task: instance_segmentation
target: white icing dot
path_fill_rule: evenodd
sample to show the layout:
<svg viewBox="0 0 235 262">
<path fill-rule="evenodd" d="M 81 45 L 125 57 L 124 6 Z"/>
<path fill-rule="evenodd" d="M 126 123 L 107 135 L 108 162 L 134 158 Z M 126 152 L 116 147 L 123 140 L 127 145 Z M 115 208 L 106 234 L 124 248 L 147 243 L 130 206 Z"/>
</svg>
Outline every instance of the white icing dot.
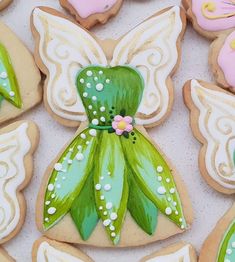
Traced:
<svg viewBox="0 0 235 262">
<path fill-rule="evenodd" d="M 162 186 L 158 188 L 157 191 L 160 195 L 162 195 L 166 193 L 166 191 L 165 187 L 162 187 Z"/>
<path fill-rule="evenodd" d="M 95 101 L 97 100 L 97 97 L 96 96 L 92 96 L 92 100 Z"/>
<path fill-rule="evenodd" d="M 113 220 L 116 220 L 118 216 L 117 217 L 117 213 L 111 213 L 110 217 L 112 221 Z"/>
<path fill-rule="evenodd" d="M 93 108 L 92 105 L 90 105 L 87 107 L 91 110 Z"/>
<path fill-rule="evenodd" d="M 76 158 L 78 161 L 82 161 L 84 159 L 84 155 L 82 153 L 78 153 L 76 156 Z"/>
<path fill-rule="evenodd" d="M 168 197 L 167 201 L 168 200 L 169 203 L 172 199 L 171 198 L 171 197 Z"/>
<path fill-rule="evenodd" d="M 111 172 L 110 172 L 107 173 L 109 177 L 111 174 Z"/>
<path fill-rule="evenodd" d="M 167 183 L 170 183 L 170 179 L 168 177 L 166 180 Z"/>
<path fill-rule="evenodd" d="M 171 188 L 170 191 L 171 194 L 174 194 L 175 193 L 175 189 L 173 188 Z"/>
<path fill-rule="evenodd" d="M 166 215 L 171 215 L 172 213 L 172 209 L 169 207 L 168 206 L 165 210 Z"/>
<path fill-rule="evenodd" d="M 66 180 L 66 177 L 64 176 L 63 175 L 62 180 Z"/>
<path fill-rule="evenodd" d="M 100 196 L 100 200 L 104 200 L 106 198 L 103 196 L 104 195 Z"/>
<path fill-rule="evenodd" d="M 54 169 L 57 171 L 61 171 L 63 167 L 61 163 L 57 163 L 54 165 Z"/>
<path fill-rule="evenodd" d="M 73 148 L 71 148 L 70 147 L 69 152 L 73 152 Z"/>
<path fill-rule="evenodd" d="M 100 111 L 103 112 L 105 112 L 105 107 L 100 107 Z"/>
<path fill-rule="evenodd" d="M 15 96 L 15 92 L 11 91 L 10 90 L 9 94 L 12 98 L 13 97 Z"/>
<path fill-rule="evenodd" d="M 98 132 L 94 129 L 90 129 L 89 132 L 90 135 L 94 137 L 96 137 L 97 133 Z"/>
<path fill-rule="evenodd" d="M 97 111 L 93 111 L 93 114 L 96 115 L 97 113 Z"/>
<path fill-rule="evenodd" d="M 98 77 L 94 77 L 94 80 L 97 81 L 98 81 Z"/>
<path fill-rule="evenodd" d="M 86 92 L 84 92 L 83 95 L 83 97 L 88 97 L 88 93 Z"/>
<path fill-rule="evenodd" d="M 235 242 L 232 242 L 232 248 L 235 248 Z"/>
<path fill-rule="evenodd" d="M 46 201 L 45 204 L 46 205 L 50 205 L 51 202 L 50 201 Z"/>
<path fill-rule="evenodd" d="M 84 84 L 83 83 L 85 82 L 83 78 L 81 78 L 80 81 L 80 83 Z"/>
<path fill-rule="evenodd" d="M 0 78 L 5 79 L 8 77 L 7 72 L 3 72 L 0 74 Z"/>
<path fill-rule="evenodd" d="M 110 219 L 106 219 L 105 221 L 104 219 L 103 225 L 106 227 L 110 225 L 111 221 Z"/>
<path fill-rule="evenodd" d="M 109 84 L 110 83 L 110 79 L 106 79 L 106 83 Z"/>
<path fill-rule="evenodd" d="M 55 198 L 55 194 L 52 194 L 51 197 L 53 200 Z"/>
<path fill-rule="evenodd" d="M 178 215 L 179 214 L 178 211 L 175 211 L 175 214 Z"/>
<path fill-rule="evenodd" d="M 113 231 L 111 234 L 111 237 L 116 237 L 116 235 Z"/>
<path fill-rule="evenodd" d="M 91 84 L 89 83 L 86 84 L 87 88 L 91 88 Z"/>
<path fill-rule="evenodd" d="M 110 227 L 111 232 L 112 231 L 116 230 L 115 229 L 115 228 L 112 224 Z"/>
<path fill-rule="evenodd" d="M 100 119 L 103 123 L 104 122 L 106 121 L 105 117 L 101 117 Z"/>
<path fill-rule="evenodd" d="M 184 229 L 186 227 L 183 225 L 181 225 L 181 229 Z"/>
<path fill-rule="evenodd" d="M 231 255 L 232 253 L 232 249 L 227 249 L 226 252 L 227 255 Z"/>
<path fill-rule="evenodd" d="M 86 141 L 86 145 L 89 145 L 90 142 L 88 141 Z"/>
<path fill-rule="evenodd" d="M 102 75 L 103 73 L 103 71 L 99 71 L 99 75 Z"/>
<path fill-rule="evenodd" d="M 158 181 L 161 182 L 162 181 L 162 177 L 160 176 L 158 176 Z"/>
<path fill-rule="evenodd" d="M 59 189 L 61 188 L 61 185 L 59 184 L 58 183 L 56 187 Z"/>
<path fill-rule="evenodd" d="M 104 177 L 102 176 L 101 175 L 100 180 L 104 180 Z"/>
<path fill-rule="evenodd" d="M 104 211 L 103 214 L 104 215 L 106 216 L 108 213 L 107 211 Z"/>
<path fill-rule="evenodd" d="M 53 184 L 49 184 L 48 187 L 48 191 L 50 191 L 50 192 L 54 190 L 54 185 Z"/>
<path fill-rule="evenodd" d="M 57 179 L 59 178 L 55 178 L 55 181 L 59 180 Z"/>
<path fill-rule="evenodd" d="M 173 202 L 173 205 L 176 206 L 177 206 L 177 202 Z"/>
<path fill-rule="evenodd" d="M 81 144 L 80 146 L 79 144 L 77 147 L 78 150 L 81 150 L 82 148 Z"/>
<path fill-rule="evenodd" d="M 98 91 L 102 91 L 104 87 L 102 83 L 100 83 L 96 85 L 96 90 Z"/>
<path fill-rule="evenodd" d="M 54 207 L 50 207 L 47 212 L 48 214 L 52 215 L 56 213 L 56 208 Z"/>
<path fill-rule="evenodd" d="M 49 218 L 45 218 L 45 221 L 48 222 L 49 222 Z"/>
<path fill-rule="evenodd" d="M 68 161 L 68 164 L 72 164 L 73 162 L 70 158 Z"/>
<path fill-rule="evenodd" d="M 179 220 L 179 222 L 182 222 L 183 221 L 181 217 Z"/>
<path fill-rule="evenodd" d="M 110 202 L 109 201 L 106 205 L 106 207 L 108 210 L 112 208 L 113 206 L 114 205 Z"/>
<path fill-rule="evenodd" d="M 98 125 L 99 123 L 98 119 L 93 119 L 92 122 L 93 125 Z"/>
<path fill-rule="evenodd" d="M 101 206 L 100 205 L 99 210 L 103 210 L 103 207 Z"/>
<path fill-rule="evenodd" d="M 101 184 L 97 184 L 96 183 L 95 188 L 97 191 L 101 190 Z"/>
<path fill-rule="evenodd" d="M 82 139 L 86 139 L 86 135 L 85 134 L 81 134 L 80 136 Z"/>
<path fill-rule="evenodd" d="M 90 71 L 87 71 L 86 75 L 87 73 L 87 76 L 92 76 L 93 75 L 92 71 L 88 70 Z"/>
<path fill-rule="evenodd" d="M 162 166 L 158 166 L 157 168 L 157 172 L 160 173 L 164 172 L 163 171 L 163 167 Z"/>
<path fill-rule="evenodd" d="M 106 191 L 110 191 L 112 187 L 111 186 L 110 184 L 106 184 L 104 187 L 105 192 Z"/>
</svg>

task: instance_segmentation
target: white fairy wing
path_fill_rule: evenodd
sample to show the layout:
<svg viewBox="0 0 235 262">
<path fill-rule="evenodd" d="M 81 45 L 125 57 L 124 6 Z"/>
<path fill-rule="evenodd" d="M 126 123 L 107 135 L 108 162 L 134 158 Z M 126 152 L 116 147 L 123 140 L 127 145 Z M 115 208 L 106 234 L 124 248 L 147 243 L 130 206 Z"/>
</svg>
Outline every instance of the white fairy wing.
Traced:
<svg viewBox="0 0 235 262">
<path fill-rule="evenodd" d="M 27 134 L 28 124 L 26 122 L 21 124 L 18 128 L 10 132 L 6 133 L 0 135 L 0 243 L 5 238 L 11 234 L 16 228 L 20 220 L 21 216 L 20 206 L 17 197 L 17 190 L 20 185 L 25 181 L 26 177 L 26 171 L 24 165 L 24 157 L 28 154 L 31 147 L 31 143 L 29 138 Z"/>
<path fill-rule="evenodd" d="M 138 26 L 123 37 L 115 49 L 112 61 L 111 62 L 111 66 L 122 65 L 129 65 L 138 69 L 141 73 L 145 82 L 145 89 L 143 98 L 137 114 L 136 123 L 147 126 L 159 123 L 167 114 L 172 103 L 173 90 L 169 81 L 172 73 L 178 61 L 178 51 L 177 44 L 181 33 L 184 29 L 181 16 L 181 10 L 177 5 L 168 9 L 164 12 L 156 16 L 154 16 Z"/>
<path fill-rule="evenodd" d="M 226 189 L 235 189 L 235 99 L 234 95 L 230 94 L 219 88 L 215 89 L 207 88 L 196 80 L 192 80 L 191 83 L 190 95 L 193 102 L 199 112 L 198 123 L 198 127 L 201 134 L 207 143 L 205 155 L 205 166 L 210 177 Z M 196 121 L 193 118 L 192 121 Z"/>
<path fill-rule="evenodd" d="M 53 15 L 37 7 L 33 12 L 33 24 L 37 33 L 39 34 L 38 51 L 39 56 L 44 66 L 41 70 L 47 74 L 47 87 L 46 92 L 47 102 L 52 112 L 63 119 L 81 122 L 80 121 L 86 120 L 86 114 L 80 98 L 76 89 L 76 76 L 81 68 L 91 65 L 96 65 L 107 66 L 107 61 L 103 51 L 94 38 L 83 29 L 65 18 Z"/>
</svg>

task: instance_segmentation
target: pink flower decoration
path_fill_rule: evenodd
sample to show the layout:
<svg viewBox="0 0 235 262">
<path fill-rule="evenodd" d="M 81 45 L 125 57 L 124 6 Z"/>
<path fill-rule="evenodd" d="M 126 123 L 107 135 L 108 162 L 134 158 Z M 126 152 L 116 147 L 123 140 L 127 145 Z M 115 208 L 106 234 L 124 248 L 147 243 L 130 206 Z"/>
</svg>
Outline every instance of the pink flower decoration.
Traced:
<svg viewBox="0 0 235 262">
<path fill-rule="evenodd" d="M 114 130 L 115 130 L 117 135 L 121 136 L 124 132 L 128 132 L 128 133 L 132 131 L 133 129 L 133 124 L 132 126 L 133 118 L 129 116 L 127 116 L 123 117 L 119 115 L 118 115 L 114 117 L 114 121 L 112 122 L 112 126 Z"/>
</svg>

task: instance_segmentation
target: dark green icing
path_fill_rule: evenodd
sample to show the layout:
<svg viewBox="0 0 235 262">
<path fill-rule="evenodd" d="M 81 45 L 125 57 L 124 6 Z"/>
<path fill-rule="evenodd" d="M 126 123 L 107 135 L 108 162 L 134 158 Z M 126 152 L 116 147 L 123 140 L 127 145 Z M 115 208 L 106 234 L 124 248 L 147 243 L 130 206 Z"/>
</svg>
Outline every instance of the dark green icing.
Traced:
<svg viewBox="0 0 235 262">
<path fill-rule="evenodd" d="M 151 142 L 147 139 L 135 128 L 129 132 L 125 132 L 121 135 L 117 135 L 112 125 L 115 116 L 133 117 L 132 125 L 134 125 L 134 118 L 142 98 L 144 87 L 143 79 L 137 71 L 129 67 L 106 68 L 95 66 L 86 68 L 79 72 L 77 79 L 77 88 L 88 116 L 89 127 L 79 134 L 75 138 L 58 160 L 48 182 L 48 187 L 45 194 L 44 215 L 44 226 L 46 230 L 52 227 L 69 212 L 83 240 L 88 240 L 99 220 L 101 220 L 111 241 L 115 244 L 119 243 L 123 223 L 128 210 L 140 228 L 150 235 L 154 234 L 157 227 L 158 215 L 159 210 L 178 226 L 183 229 L 187 226 L 184 216 L 179 195 L 170 168 L 162 156 Z"/>
</svg>

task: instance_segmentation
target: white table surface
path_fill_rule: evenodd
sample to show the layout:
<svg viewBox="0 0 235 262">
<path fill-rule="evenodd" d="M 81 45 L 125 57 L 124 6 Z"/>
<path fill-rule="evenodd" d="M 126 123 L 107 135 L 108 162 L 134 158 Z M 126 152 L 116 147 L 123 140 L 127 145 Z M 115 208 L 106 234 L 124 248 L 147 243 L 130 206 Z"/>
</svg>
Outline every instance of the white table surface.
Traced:
<svg viewBox="0 0 235 262">
<path fill-rule="evenodd" d="M 163 125 L 149 130 L 149 132 L 178 169 L 189 191 L 195 214 L 195 219 L 191 230 L 185 233 L 171 238 L 167 240 L 142 247 L 130 249 L 103 249 L 84 247 L 80 248 L 86 252 L 97 262 L 137 262 L 144 256 L 180 240 L 184 240 L 192 243 L 199 252 L 203 242 L 218 220 L 227 210 L 232 205 L 232 197 L 225 196 L 216 192 L 207 185 L 200 175 L 198 167 L 198 154 L 200 147 L 199 143 L 193 138 L 188 119 L 189 115 L 182 98 L 182 87 L 185 81 L 191 78 L 197 78 L 209 81 L 214 81 L 208 65 L 208 49 L 210 42 L 198 35 L 189 24 L 187 30 L 183 43 L 183 47 L 182 62 L 174 78 L 175 90 L 175 101 L 172 113 Z M 31 261 L 31 248 L 33 243 L 40 235 L 35 226 L 35 203 L 41 179 L 47 166 L 63 146 L 75 133 L 75 129 L 63 127 L 54 121 L 47 113 L 42 104 L 20 118 L 34 120 L 39 126 L 41 133 L 41 138 L 38 149 L 35 155 L 35 171 L 32 181 L 25 192 L 28 207 L 25 224 L 21 232 L 15 238 L 4 245 L 11 255 L 15 258 L 17 262 L 26 262 Z M 105 25 L 91 30 L 102 38 L 117 38 L 149 16 L 156 12 L 156 11 L 169 5 L 180 4 L 180 0 L 126 0 L 119 14 Z M 40 5 L 45 5 L 61 10 L 57 0 L 14 0 L 14 3 L 0 14 L 1 18 L 26 44 L 33 51 L 34 43 L 29 25 L 30 14 L 33 8 Z"/>
</svg>

